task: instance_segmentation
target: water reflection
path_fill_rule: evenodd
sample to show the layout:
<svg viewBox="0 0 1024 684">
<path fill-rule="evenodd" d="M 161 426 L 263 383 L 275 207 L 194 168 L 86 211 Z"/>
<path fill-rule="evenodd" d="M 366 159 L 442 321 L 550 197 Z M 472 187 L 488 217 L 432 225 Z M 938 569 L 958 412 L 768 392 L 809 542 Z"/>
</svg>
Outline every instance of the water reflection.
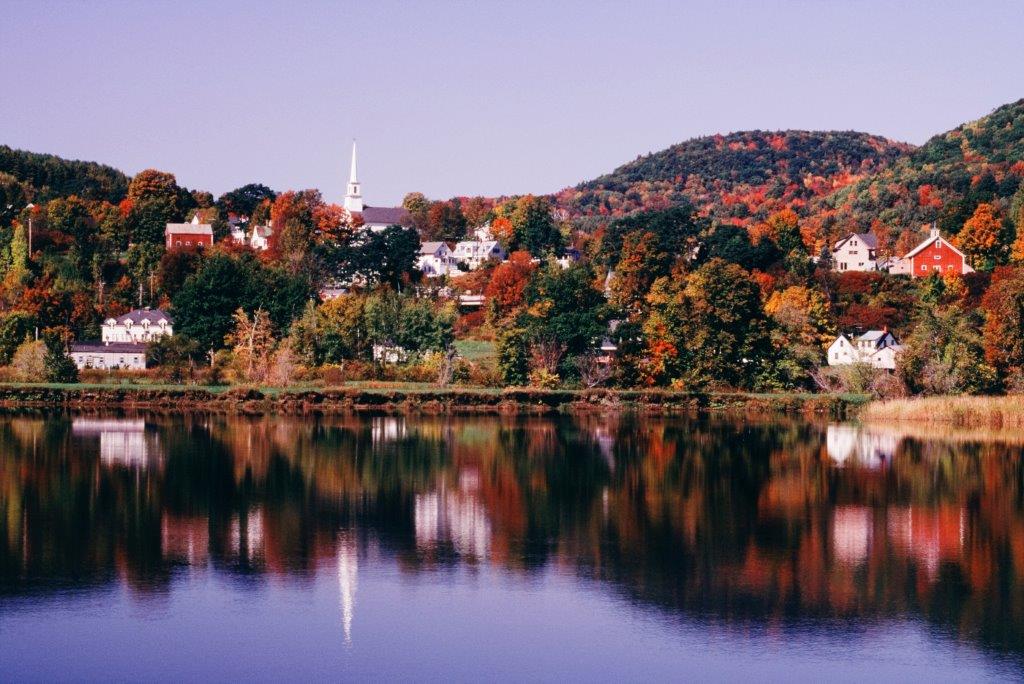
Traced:
<svg viewBox="0 0 1024 684">
<path fill-rule="evenodd" d="M 185 577 L 209 575 L 257 590 L 265 577 L 302 583 L 325 567 L 335 574 L 341 639 L 353 643 L 361 572 L 389 565 L 405 576 L 489 568 L 526 577 L 551 570 L 587 581 L 662 617 L 687 616 L 741 629 L 895 619 L 919 620 L 985 650 L 1017 658 L 1024 653 L 1024 465 L 1020 446 L 994 441 L 934 440 L 847 425 L 683 419 L 659 421 L 626 417 L 564 419 L 326 418 L 148 417 L 0 418 L 0 598 L 51 597 L 124 586 L 136 597 L 172 593 Z"/>
</svg>

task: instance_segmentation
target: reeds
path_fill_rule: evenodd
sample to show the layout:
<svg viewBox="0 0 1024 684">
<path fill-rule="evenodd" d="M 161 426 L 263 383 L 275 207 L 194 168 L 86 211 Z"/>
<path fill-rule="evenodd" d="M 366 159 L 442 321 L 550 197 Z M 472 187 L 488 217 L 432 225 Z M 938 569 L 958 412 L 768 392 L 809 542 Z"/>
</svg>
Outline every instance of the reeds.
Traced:
<svg viewBox="0 0 1024 684">
<path fill-rule="evenodd" d="M 950 425 L 964 427 L 983 427 L 1003 429 L 1024 429 L 1024 396 L 983 397 L 977 396 L 944 396 L 921 398 L 888 400 L 871 402 L 861 413 L 861 418 L 866 421 L 902 421 Z"/>
</svg>

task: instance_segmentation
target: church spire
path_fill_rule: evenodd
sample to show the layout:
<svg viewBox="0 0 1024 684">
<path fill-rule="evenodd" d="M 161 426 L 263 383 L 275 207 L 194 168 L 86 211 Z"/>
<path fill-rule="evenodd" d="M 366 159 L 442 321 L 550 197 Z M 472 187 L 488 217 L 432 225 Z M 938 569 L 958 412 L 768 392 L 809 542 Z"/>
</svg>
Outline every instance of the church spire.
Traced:
<svg viewBox="0 0 1024 684">
<path fill-rule="evenodd" d="M 354 139 L 353 142 L 351 159 L 350 178 L 347 187 L 347 192 L 344 201 L 344 208 L 350 213 L 362 213 L 363 209 L 363 205 L 361 193 L 361 187 L 357 175 L 357 158 L 356 143 Z"/>
<path fill-rule="evenodd" d="M 349 181 L 350 184 L 354 184 L 358 183 L 357 176 L 357 155 L 356 142 L 354 139 L 353 142 L 351 160 L 350 180 Z"/>
</svg>

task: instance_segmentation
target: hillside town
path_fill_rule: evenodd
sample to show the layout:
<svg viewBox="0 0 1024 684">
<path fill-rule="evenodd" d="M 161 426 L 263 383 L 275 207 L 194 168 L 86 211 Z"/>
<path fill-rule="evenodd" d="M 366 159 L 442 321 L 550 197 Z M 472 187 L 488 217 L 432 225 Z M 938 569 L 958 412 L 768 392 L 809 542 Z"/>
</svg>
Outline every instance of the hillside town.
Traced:
<svg viewBox="0 0 1024 684">
<path fill-rule="evenodd" d="M 1017 228 L 1024 213 L 1024 162 L 995 164 L 960 200 L 932 184 L 920 185 L 915 210 L 845 215 L 844 200 L 860 186 L 853 176 L 825 219 L 804 194 L 814 179 L 788 183 L 794 197 L 788 206 L 743 185 L 725 205 L 640 198 L 649 206 L 624 212 L 612 193 L 605 208 L 591 214 L 584 198 L 610 180 L 551 196 L 429 198 L 410 191 L 399 206 L 377 206 L 364 188 L 353 142 L 341 202 L 331 204 L 316 190 L 277 192 L 255 183 L 219 196 L 180 187 L 172 174 L 149 169 L 130 179 L 87 162 L 80 173 L 109 178 L 92 191 L 110 200 L 58 195 L 11 211 L 2 246 L 5 278 L 0 315 L 0 375 L 19 380 L 72 380 L 316 386 L 365 381 L 478 387 L 589 388 L 659 387 L 687 391 L 723 390 L 861 392 L 887 397 L 927 394 L 1014 392 L 1024 388 L 1024 236 Z M 799 131 L 782 138 L 739 136 L 745 149 L 794 162 L 793 149 L 819 141 Z M 840 139 L 845 156 L 873 154 L 857 133 Z M 728 159 L 738 141 L 720 151 Z"/>
</svg>

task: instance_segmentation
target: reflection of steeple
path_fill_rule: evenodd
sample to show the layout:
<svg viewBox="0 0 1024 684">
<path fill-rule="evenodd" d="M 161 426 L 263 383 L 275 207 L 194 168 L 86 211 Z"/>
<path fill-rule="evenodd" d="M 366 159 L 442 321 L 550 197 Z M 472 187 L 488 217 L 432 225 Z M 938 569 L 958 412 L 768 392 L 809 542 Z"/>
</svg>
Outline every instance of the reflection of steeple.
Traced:
<svg viewBox="0 0 1024 684">
<path fill-rule="evenodd" d="M 339 541 L 338 563 L 337 567 L 344 639 L 346 644 L 350 644 L 356 591 L 357 587 L 358 561 L 357 546 L 353 533 L 342 532 Z"/>
</svg>

